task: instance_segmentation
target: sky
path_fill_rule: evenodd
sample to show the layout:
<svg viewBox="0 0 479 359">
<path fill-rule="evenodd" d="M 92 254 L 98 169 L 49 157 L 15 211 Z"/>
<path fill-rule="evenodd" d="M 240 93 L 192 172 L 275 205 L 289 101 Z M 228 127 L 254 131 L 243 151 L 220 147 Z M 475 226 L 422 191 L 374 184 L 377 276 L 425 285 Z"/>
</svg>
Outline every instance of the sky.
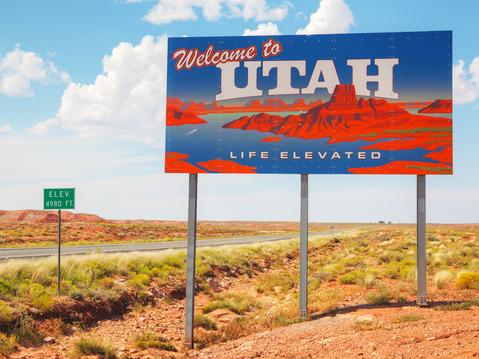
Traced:
<svg viewBox="0 0 479 359">
<path fill-rule="evenodd" d="M 163 173 L 167 36 L 220 36 L 384 32 L 438 30 L 453 30 L 454 134 L 454 174 L 450 176 L 427 176 L 427 221 L 432 222 L 455 223 L 479 222 L 479 176 L 477 134 L 479 130 L 479 32 L 474 14 L 479 13 L 479 2 L 468 0 L 401 1 L 381 0 L 319 0 L 304 1 L 248 0 L 86 0 L 80 2 L 16 0 L 0 2 L 0 187 L 0 209 L 42 209 L 42 188 L 47 187 L 76 187 L 76 212 L 96 213 L 106 218 L 129 219 L 187 219 L 188 176 L 184 174 L 167 174 Z M 310 175 L 310 220 L 325 222 L 373 222 L 381 220 L 397 222 L 414 222 L 416 214 L 416 176 L 352 175 Z M 200 219 L 235 220 L 299 220 L 300 175 L 199 175 L 198 194 L 198 215 Z"/>
</svg>

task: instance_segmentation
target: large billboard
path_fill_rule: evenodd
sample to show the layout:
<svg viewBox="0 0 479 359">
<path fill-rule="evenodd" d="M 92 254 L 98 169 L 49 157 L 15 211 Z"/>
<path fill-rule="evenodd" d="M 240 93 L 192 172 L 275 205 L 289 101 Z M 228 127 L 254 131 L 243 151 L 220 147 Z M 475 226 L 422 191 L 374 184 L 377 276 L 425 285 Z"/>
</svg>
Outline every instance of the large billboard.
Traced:
<svg viewBox="0 0 479 359">
<path fill-rule="evenodd" d="M 258 173 L 343 174 L 452 174 L 452 31 L 418 32 L 324 35 L 212 37 L 192 37 L 170 38 L 168 42 L 168 59 L 165 170 L 170 173 Z"/>
</svg>

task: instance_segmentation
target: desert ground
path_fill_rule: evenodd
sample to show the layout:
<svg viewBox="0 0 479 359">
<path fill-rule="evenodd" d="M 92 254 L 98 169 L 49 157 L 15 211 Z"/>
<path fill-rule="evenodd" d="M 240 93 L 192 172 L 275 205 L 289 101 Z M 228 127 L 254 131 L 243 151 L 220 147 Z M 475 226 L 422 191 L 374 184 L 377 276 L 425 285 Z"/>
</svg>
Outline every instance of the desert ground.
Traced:
<svg viewBox="0 0 479 359">
<path fill-rule="evenodd" d="M 198 249 L 195 331 L 195 349 L 187 350 L 183 346 L 185 278 L 185 250 L 150 253 L 94 254 L 67 257 L 63 260 L 62 296 L 56 296 L 56 258 L 0 262 L 0 354 L 9 358 L 221 358 L 342 358 L 354 357 L 375 358 L 479 358 L 479 225 L 428 225 L 428 308 L 416 307 L 415 226 L 395 224 L 355 224 L 344 227 L 342 233 L 310 237 L 309 254 L 309 318 L 301 322 L 298 313 L 299 257 L 299 239 L 271 243 Z M 257 223 L 228 225 L 245 230 L 271 231 L 271 224 Z M 298 223 L 277 225 L 282 230 L 297 230 Z M 98 222 L 74 222 L 85 228 Z M 1 234 L 11 223 L 0 223 Z M 317 228 L 330 228 L 331 224 L 320 224 Z M 36 223 L 47 227 L 50 223 Z M 97 226 L 96 231 L 108 227 Z"/>
</svg>

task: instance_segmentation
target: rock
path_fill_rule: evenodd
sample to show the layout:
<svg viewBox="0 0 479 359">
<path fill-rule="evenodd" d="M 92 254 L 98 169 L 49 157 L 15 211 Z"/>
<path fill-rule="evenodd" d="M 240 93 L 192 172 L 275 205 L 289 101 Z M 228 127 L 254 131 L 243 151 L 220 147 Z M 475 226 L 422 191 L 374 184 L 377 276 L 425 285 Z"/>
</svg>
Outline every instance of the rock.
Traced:
<svg viewBox="0 0 479 359">
<path fill-rule="evenodd" d="M 47 344 L 52 344 L 56 343 L 56 339 L 53 337 L 45 337 L 44 339 L 44 343 Z"/>
</svg>

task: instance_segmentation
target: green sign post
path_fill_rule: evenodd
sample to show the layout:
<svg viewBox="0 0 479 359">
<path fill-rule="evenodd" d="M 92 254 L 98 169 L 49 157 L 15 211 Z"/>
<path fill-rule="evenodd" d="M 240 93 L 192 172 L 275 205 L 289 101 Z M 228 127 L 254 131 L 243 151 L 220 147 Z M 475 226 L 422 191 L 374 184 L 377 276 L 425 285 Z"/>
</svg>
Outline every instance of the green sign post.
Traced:
<svg viewBox="0 0 479 359">
<path fill-rule="evenodd" d="M 57 294 L 60 295 L 61 271 L 60 267 L 61 263 L 61 209 L 75 209 L 75 188 L 44 188 L 44 207 L 43 205 L 44 210 L 58 210 L 58 258 L 57 281 Z"/>
</svg>

